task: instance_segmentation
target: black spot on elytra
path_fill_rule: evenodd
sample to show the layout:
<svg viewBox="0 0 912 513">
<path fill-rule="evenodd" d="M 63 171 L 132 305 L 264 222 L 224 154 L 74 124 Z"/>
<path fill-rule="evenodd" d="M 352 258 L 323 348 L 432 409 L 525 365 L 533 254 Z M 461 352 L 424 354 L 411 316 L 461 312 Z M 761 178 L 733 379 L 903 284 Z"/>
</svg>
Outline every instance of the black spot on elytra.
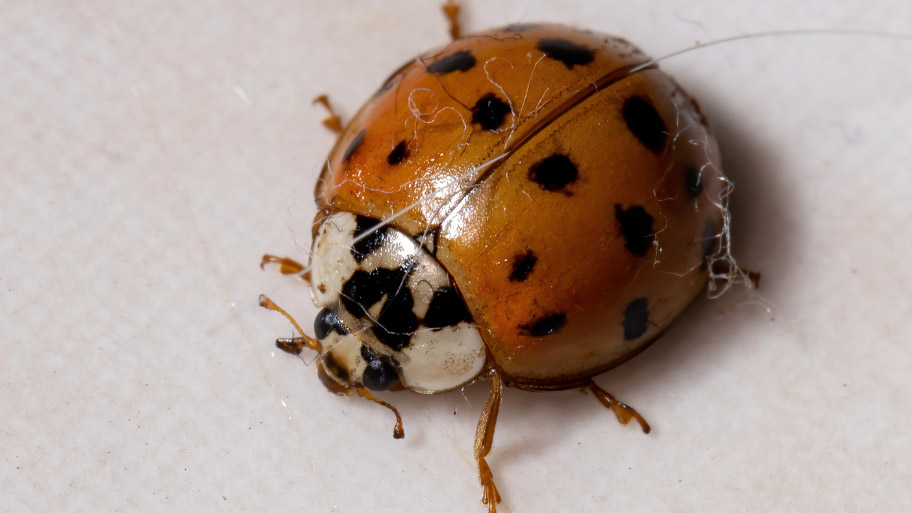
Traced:
<svg viewBox="0 0 912 513">
<path fill-rule="evenodd" d="M 350 332 L 338 316 L 328 309 L 324 307 L 317 315 L 314 321 L 314 329 L 317 339 L 321 340 L 327 337 L 330 332 L 335 332 L 341 335 L 345 335 Z"/>
<path fill-rule="evenodd" d="M 540 24 L 532 23 L 514 23 L 516 24 L 511 24 L 504 27 L 502 31 L 520 33 L 536 28 L 540 26 Z"/>
<path fill-rule="evenodd" d="M 626 100 L 622 108 L 622 115 L 629 130 L 647 149 L 656 154 L 660 154 L 666 146 L 668 131 L 664 122 L 655 108 L 649 100 L 638 96 L 634 96 Z"/>
<path fill-rule="evenodd" d="M 533 270 L 537 262 L 537 257 L 531 250 L 527 250 L 526 252 L 518 254 L 513 257 L 511 274 L 509 276 L 509 280 L 513 282 L 521 282 L 526 280 Z"/>
<path fill-rule="evenodd" d="M 450 326 L 454 326 L 461 322 L 472 322 L 472 318 L 464 302 L 455 288 L 451 287 L 444 287 L 435 291 L 423 321 L 425 326 L 433 329 L 437 329 Z"/>
<path fill-rule="evenodd" d="M 327 352 L 322 354 L 322 363 L 328 373 L 337 377 L 344 382 L 349 382 L 350 376 L 348 369 L 338 363 L 330 352 Z"/>
<path fill-rule="evenodd" d="M 398 375 L 392 365 L 374 353 L 367 346 L 361 345 L 361 355 L 367 365 L 362 377 L 362 383 L 367 389 L 378 391 L 388 390 L 394 384 L 398 381 Z"/>
<path fill-rule="evenodd" d="M 633 340 L 643 335 L 646 331 L 648 326 L 649 304 L 647 298 L 639 298 L 629 303 L 624 312 L 624 317 L 623 324 L 625 340 Z"/>
<path fill-rule="evenodd" d="M 545 316 L 534 320 L 530 322 L 519 326 L 519 329 L 522 334 L 535 337 L 543 337 L 554 333 L 560 330 L 566 323 L 566 315 L 559 313 Z"/>
<path fill-rule="evenodd" d="M 342 287 L 341 302 L 348 312 L 358 318 L 363 318 L 371 307 L 386 296 L 379 315 L 373 322 L 372 331 L 379 341 L 395 350 L 399 350 L 407 345 L 411 336 L 418 327 L 418 320 L 412 309 L 414 302 L 411 292 L 406 282 L 413 266 L 412 262 L 408 262 L 398 269 L 394 270 L 379 268 L 369 273 L 362 270 L 355 271 Z"/>
<path fill-rule="evenodd" d="M 702 174 L 702 169 L 694 166 L 688 166 L 685 171 L 685 182 L 688 195 L 691 199 L 695 198 L 703 191 Z"/>
<path fill-rule="evenodd" d="M 568 192 L 564 189 L 578 178 L 578 169 L 566 155 L 558 154 L 554 154 L 534 164 L 530 167 L 528 175 L 530 180 L 538 184 L 544 189 L 551 192 Z"/>
<path fill-rule="evenodd" d="M 378 248 L 383 242 L 387 234 L 387 227 L 385 226 L 370 233 L 353 244 L 350 250 L 354 259 L 359 263 L 363 261 L 366 257 Z M 357 215 L 356 228 L 353 235 L 356 239 L 374 228 L 380 221 L 376 219 Z"/>
<path fill-rule="evenodd" d="M 343 156 L 343 162 L 347 162 L 363 141 L 365 134 L 366 130 L 361 130 L 353 139 L 346 150 Z"/>
<path fill-rule="evenodd" d="M 654 219 L 640 206 L 633 206 L 625 210 L 619 204 L 615 204 L 615 211 L 616 217 L 620 225 L 620 230 L 625 239 L 625 247 L 633 254 L 639 256 L 644 256 L 652 246 L 655 238 L 655 234 L 652 227 Z"/>
<path fill-rule="evenodd" d="M 457 71 L 466 71 L 472 68 L 476 65 L 476 59 L 470 50 L 462 50 L 443 57 L 427 66 L 427 70 L 431 73 L 436 74 L 445 74 Z"/>
<path fill-rule="evenodd" d="M 389 154 L 387 157 L 388 164 L 392 165 L 396 165 L 400 164 L 403 160 L 409 156 L 409 151 L 405 141 L 400 141 L 396 146 Z"/>
<path fill-rule="evenodd" d="M 489 93 L 478 100 L 472 108 L 472 121 L 481 125 L 484 130 L 492 131 L 496 130 L 502 126 L 506 115 L 513 112 L 509 105 L 492 93 Z"/>
<path fill-rule="evenodd" d="M 551 58 L 564 63 L 569 70 L 575 65 L 585 65 L 591 63 L 594 59 L 594 54 L 593 50 L 585 46 L 574 43 L 568 40 L 555 38 L 556 39 L 542 39 L 538 41 L 537 48 Z"/>
<path fill-rule="evenodd" d="M 701 269 L 705 271 L 708 267 L 709 259 L 715 252 L 719 238 L 719 233 L 716 227 L 714 220 L 708 218 L 705 223 L 702 238 L 702 260 Z"/>
</svg>

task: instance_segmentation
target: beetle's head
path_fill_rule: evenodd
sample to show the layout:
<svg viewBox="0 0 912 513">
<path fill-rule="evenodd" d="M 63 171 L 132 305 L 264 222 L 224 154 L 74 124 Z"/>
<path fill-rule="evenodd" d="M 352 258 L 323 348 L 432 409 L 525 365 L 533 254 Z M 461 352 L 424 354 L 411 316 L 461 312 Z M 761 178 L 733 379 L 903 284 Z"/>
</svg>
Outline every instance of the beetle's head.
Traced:
<svg viewBox="0 0 912 513">
<path fill-rule="evenodd" d="M 325 387 L 334 393 L 352 394 L 359 386 L 373 391 L 396 390 L 402 389 L 397 371 L 391 358 L 374 353 L 349 329 L 339 316 L 328 308 L 324 308 L 318 314 L 314 322 L 314 330 L 320 345 L 320 357 L 318 361 L 318 374 Z"/>
<path fill-rule="evenodd" d="M 393 432 L 395 438 L 402 438 L 404 434 L 401 417 L 395 407 L 388 403 L 374 397 L 369 390 L 399 390 L 403 388 L 398 374 L 388 358 L 377 355 L 358 339 L 338 316 L 326 307 L 315 318 L 315 330 L 317 339 L 304 335 L 298 324 L 280 307 L 264 296 L 260 296 L 260 305 L 277 311 L 285 315 L 302 334 L 298 337 L 276 340 L 276 346 L 285 351 L 299 356 L 305 347 L 318 351 L 317 368 L 319 379 L 330 392 L 345 395 L 357 395 L 389 408 L 397 416 Z"/>
</svg>

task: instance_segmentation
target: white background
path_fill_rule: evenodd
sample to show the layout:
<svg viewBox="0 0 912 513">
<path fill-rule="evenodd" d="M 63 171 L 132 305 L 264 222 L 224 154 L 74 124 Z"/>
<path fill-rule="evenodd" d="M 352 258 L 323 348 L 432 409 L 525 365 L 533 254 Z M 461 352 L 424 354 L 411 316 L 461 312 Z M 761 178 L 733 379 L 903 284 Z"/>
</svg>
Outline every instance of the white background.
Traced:
<svg viewBox="0 0 912 513">
<path fill-rule="evenodd" d="M 314 179 L 333 141 L 312 98 L 326 91 L 349 117 L 395 67 L 419 52 L 448 41 L 438 1 L 376 2 L 303 0 L 84 2 L 1 0 L 0 10 L 0 490 L 5 511 L 130 511 L 483 512 L 471 450 L 475 424 L 489 388 L 481 382 L 459 393 L 428 397 L 403 392 L 386 395 L 403 413 L 407 438 L 393 441 L 391 414 L 373 403 L 329 395 L 306 364 L 273 348 L 274 337 L 293 335 L 284 318 L 256 307 L 257 294 L 265 291 L 309 326 L 314 312 L 306 285 L 257 268 L 264 251 L 307 259 Z M 706 48 L 661 63 L 701 102 L 721 142 L 726 170 L 738 186 L 733 199 L 735 252 L 741 264 L 764 273 L 759 292 L 772 308 L 768 311 L 743 289 L 713 301 L 703 298 L 648 352 L 597 380 L 607 389 L 639 409 L 655 428 L 650 436 L 620 424 L 591 397 L 573 391 L 545 394 L 506 390 L 490 462 L 504 499 L 501 512 L 910 511 L 912 474 L 908 412 L 912 410 L 912 129 L 912 41 L 842 34 L 765 37 Z M 786 1 L 478 1 L 463 2 L 466 32 L 517 21 L 557 21 L 624 36 L 655 56 L 725 36 L 798 28 L 858 29 L 912 34 L 912 5 L 908 0 Z"/>
</svg>

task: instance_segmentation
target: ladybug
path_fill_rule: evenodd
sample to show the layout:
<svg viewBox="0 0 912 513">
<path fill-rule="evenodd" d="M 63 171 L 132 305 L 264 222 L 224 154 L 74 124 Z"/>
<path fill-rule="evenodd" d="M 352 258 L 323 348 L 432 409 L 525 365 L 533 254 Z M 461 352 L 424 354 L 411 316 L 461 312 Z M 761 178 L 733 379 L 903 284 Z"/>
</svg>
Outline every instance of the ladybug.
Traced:
<svg viewBox="0 0 912 513">
<path fill-rule="evenodd" d="M 728 250 L 728 183 L 719 166 L 719 149 L 696 102 L 637 48 L 623 39 L 551 24 L 515 24 L 456 39 L 444 47 L 420 55 L 393 72 L 343 130 L 336 116 L 326 122 L 341 132 L 316 185 L 317 212 L 309 266 L 266 254 L 262 263 L 278 263 L 283 274 L 298 273 L 310 283 L 314 304 L 321 309 L 314 322 L 314 335 L 277 340 L 278 347 L 298 355 L 305 347 L 319 352 L 316 369 L 325 387 L 334 393 L 360 396 L 385 406 L 396 414 L 395 438 L 404 434 L 397 410 L 371 392 L 397 389 L 432 395 L 457 390 L 480 379 L 490 380 L 491 392 L 479 420 L 474 451 L 484 502 L 492 513 L 500 500 L 486 456 L 490 452 L 503 385 L 532 391 L 587 388 L 625 424 L 634 418 L 648 434 L 650 427 L 638 413 L 597 386 L 591 378 L 626 361 L 648 347 L 706 286 L 709 279 L 726 280 L 738 272 Z M 297 322 L 264 295 L 260 304 Z"/>
</svg>

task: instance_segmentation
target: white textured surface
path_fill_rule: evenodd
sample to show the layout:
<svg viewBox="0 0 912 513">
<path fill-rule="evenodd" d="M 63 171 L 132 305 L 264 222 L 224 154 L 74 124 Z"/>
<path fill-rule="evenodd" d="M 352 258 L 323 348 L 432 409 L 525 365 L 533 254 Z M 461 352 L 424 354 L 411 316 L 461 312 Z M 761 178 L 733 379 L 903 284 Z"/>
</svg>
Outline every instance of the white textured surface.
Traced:
<svg viewBox="0 0 912 513">
<path fill-rule="evenodd" d="M 349 116 L 395 66 L 419 51 L 446 41 L 445 24 L 435 1 L 388 2 L 260 0 L 256 2 L 154 1 L 5 2 L 0 7 L 0 259 L 0 503 L 5 511 L 483 511 L 472 459 L 472 436 L 487 391 L 484 384 L 445 396 L 386 395 L 404 414 L 406 439 L 392 440 L 392 418 L 383 407 L 326 394 L 310 366 L 272 349 L 272 338 L 292 334 L 281 316 L 256 308 L 257 293 L 266 292 L 309 325 L 313 312 L 306 287 L 256 267 L 262 252 L 303 256 L 309 241 L 313 180 L 332 142 L 311 99 L 326 91 Z M 704 511 L 901 512 L 912 504 L 908 411 L 912 411 L 912 237 L 912 130 L 912 42 L 839 35 L 760 38 L 706 49 L 663 63 L 702 103 L 718 133 L 728 171 L 738 185 L 734 199 L 736 253 L 743 265 L 763 271 L 761 292 L 774 307 L 771 315 L 737 292 L 712 303 L 703 299 L 654 348 L 598 381 L 640 410 L 655 428 L 649 437 L 619 424 L 592 398 L 573 392 L 534 394 L 507 390 L 490 462 L 504 498 L 500 511 Z M 512 21 L 559 21 L 626 36 L 653 56 L 723 36 L 790 28 L 861 28 L 912 34 L 912 5 L 907 0 L 802 2 L 532 0 L 524 2 L 465 1 L 464 27 L 470 31 Z"/>
</svg>

